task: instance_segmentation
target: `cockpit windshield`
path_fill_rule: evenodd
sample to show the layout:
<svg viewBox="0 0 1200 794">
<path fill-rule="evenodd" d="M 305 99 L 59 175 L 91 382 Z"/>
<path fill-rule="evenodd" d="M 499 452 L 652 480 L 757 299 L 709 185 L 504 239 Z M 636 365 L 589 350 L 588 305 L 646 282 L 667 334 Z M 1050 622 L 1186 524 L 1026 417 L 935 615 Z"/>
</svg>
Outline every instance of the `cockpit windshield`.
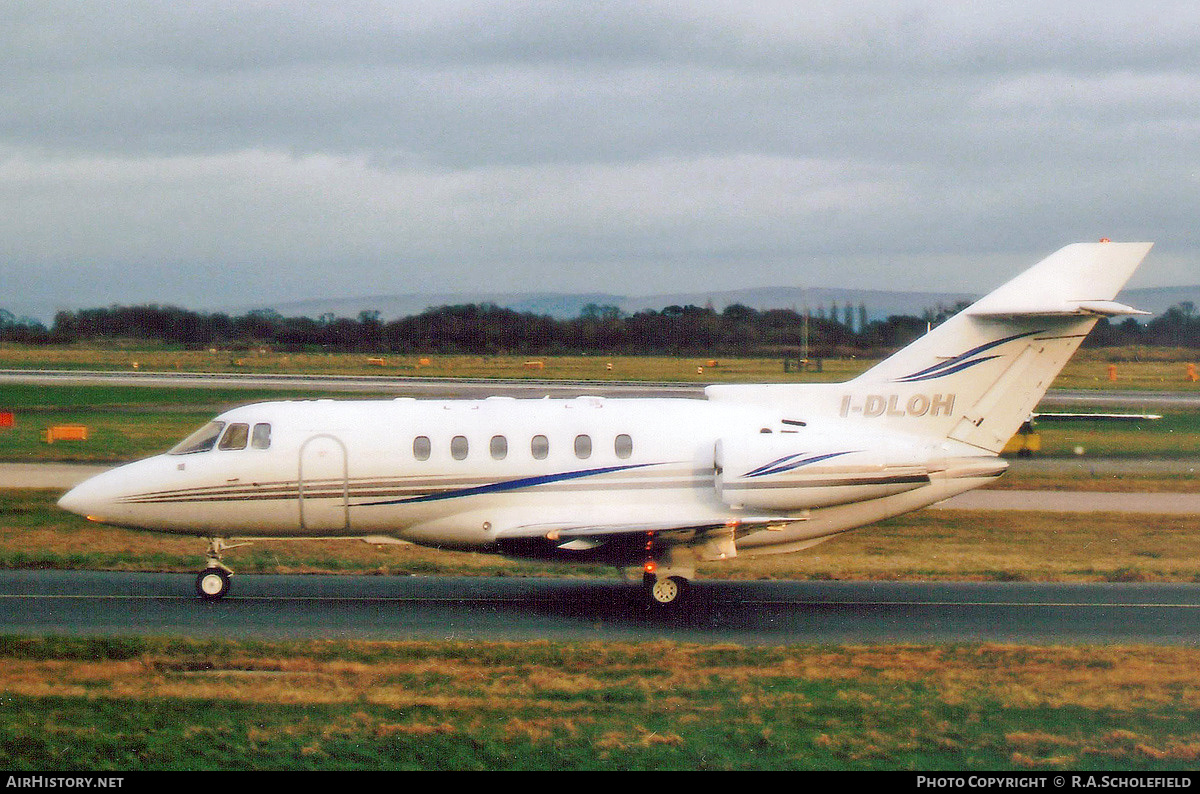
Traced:
<svg viewBox="0 0 1200 794">
<path fill-rule="evenodd" d="M 208 451 L 212 449 L 226 424 L 222 421 L 212 421 L 190 435 L 170 450 L 168 454 L 181 455 Z"/>
</svg>

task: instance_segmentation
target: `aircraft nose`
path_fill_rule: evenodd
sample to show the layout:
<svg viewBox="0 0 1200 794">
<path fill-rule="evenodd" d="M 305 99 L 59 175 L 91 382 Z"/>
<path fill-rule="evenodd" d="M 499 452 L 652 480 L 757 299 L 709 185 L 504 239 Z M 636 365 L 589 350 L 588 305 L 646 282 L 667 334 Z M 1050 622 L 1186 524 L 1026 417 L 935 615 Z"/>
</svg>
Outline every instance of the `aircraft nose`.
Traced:
<svg viewBox="0 0 1200 794">
<path fill-rule="evenodd" d="M 96 478 L 92 478 L 78 485 L 71 489 L 59 499 L 57 503 L 59 507 L 69 512 L 86 517 L 94 515 L 98 512 L 103 500 L 99 496 L 95 482 Z"/>
</svg>

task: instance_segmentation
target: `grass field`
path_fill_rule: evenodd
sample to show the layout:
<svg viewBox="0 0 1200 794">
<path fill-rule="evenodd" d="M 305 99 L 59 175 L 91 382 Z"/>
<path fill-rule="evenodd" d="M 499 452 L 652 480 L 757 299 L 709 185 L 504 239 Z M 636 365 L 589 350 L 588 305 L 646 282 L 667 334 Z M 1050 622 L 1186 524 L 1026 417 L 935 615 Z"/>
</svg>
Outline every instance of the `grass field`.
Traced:
<svg viewBox="0 0 1200 794">
<path fill-rule="evenodd" d="M 288 392 L 257 390 L 101 386 L 39 386 L 0 384 L 0 409 L 14 412 L 14 426 L 0 431 L 0 460 L 28 462 L 41 461 L 116 462 L 128 461 L 164 451 L 219 412 L 240 404 L 294 396 Z M 49 444 L 42 439 L 45 429 L 55 425 L 85 425 L 89 432 L 87 441 L 62 441 Z"/>
<path fill-rule="evenodd" d="M 782 357 L 667 356 L 607 356 L 603 355 L 533 356 L 408 355 L 328 353 L 285 353 L 266 349 L 245 351 L 148 349 L 137 345 L 31 347 L 5 343 L 0 344 L 0 368 L 24 368 L 212 372 L 232 372 L 487 378 L 516 378 L 674 382 L 835 382 L 850 379 L 876 362 L 870 358 L 822 358 L 820 371 L 785 372 Z M 1115 348 L 1082 350 L 1076 354 L 1052 387 L 1062 389 L 1111 389 L 1200 390 L 1200 384 L 1188 381 L 1186 365 L 1197 363 L 1197 352 L 1189 349 Z M 1109 366 L 1116 366 L 1116 381 L 1109 381 Z"/>
<path fill-rule="evenodd" d="M 1187 648 L 967 646 L 746 647 L 668 643 L 598 643 L 252 642 L 133 639 L 0 638 L 0 768 L 17 770 L 244 769 L 737 770 L 741 769 L 1084 770 L 1174 770 L 1193 767 L 1200 758 L 1200 691 L 1194 681 L 1200 650 Z"/>
<path fill-rule="evenodd" d="M 39 386 L 0 383 L 0 410 L 13 412 L 16 420 L 12 428 L 0 429 L 0 461 L 57 461 L 122 462 L 164 451 L 214 415 L 230 407 L 257 401 L 303 397 L 291 391 L 107 386 Z M 1074 456 L 1078 446 L 1090 457 L 1139 457 L 1200 458 L 1200 413 L 1175 413 L 1153 422 L 1119 423 L 1086 421 L 1043 423 L 1038 426 L 1044 456 Z M 83 443 L 66 441 L 47 444 L 43 439 L 44 428 L 65 424 L 80 424 L 89 427 L 89 439 Z"/>
<path fill-rule="evenodd" d="M 1037 423 L 1036 430 L 1041 440 L 1041 455 L 1047 457 L 1188 458 L 1200 458 L 1200 413 L 1157 412 L 1163 416 L 1160 420 L 1131 422 L 1081 421 L 1060 421 Z"/>
</svg>

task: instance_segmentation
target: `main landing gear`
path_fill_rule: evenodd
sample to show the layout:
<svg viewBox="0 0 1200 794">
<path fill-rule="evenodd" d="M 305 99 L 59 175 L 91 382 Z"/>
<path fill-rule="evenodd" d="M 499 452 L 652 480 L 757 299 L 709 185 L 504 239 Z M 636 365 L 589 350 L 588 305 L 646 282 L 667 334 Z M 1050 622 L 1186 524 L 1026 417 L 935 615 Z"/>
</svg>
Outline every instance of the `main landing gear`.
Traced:
<svg viewBox="0 0 1200 794">
<path fill-rule="evenodd" d="M 651 573 L 644 573 L 643 584 L 649 604 L 655 607 L 667 607 L 675 604 L 681 600 L 686 592 L 689 584 L 688 580 L 679 576 L 657 576 Z"/>
<path fill-rule="evenodd" d="M 213 601 L 221 599 L 227 595 L 231 586 L 232 569 L 225 565 L 221 559 L 224 550 L 250 544 L 240 544 L 228 545 L 223 538 L 210 538 L 206 566 L 197 576 L 195 584 L 196 592 L 201 599 Z"/>
<path fill-rule="evenodd" d="M 676 606 L 685 599 L 694 570 L 689 568 L 669 567 L 649 561 L 643 568 L 643 590 L 647 604 L 653 608 L 663 609 Z"/>
</svg>

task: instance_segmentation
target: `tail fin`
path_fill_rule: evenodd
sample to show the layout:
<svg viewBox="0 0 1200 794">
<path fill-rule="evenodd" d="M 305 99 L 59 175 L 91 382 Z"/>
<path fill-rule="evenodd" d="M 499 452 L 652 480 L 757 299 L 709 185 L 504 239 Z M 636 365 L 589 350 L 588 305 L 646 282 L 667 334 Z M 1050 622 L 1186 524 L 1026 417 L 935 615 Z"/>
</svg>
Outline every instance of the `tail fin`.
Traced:
<svg viewBox="0 0 1200 794">
<path fill-rule="evenodd" d="M 840 414 L 847 419 L 859 417 L 924 438 L 949 438 L 997 454 L 1027 417 L 1100 316 L 1145 314 L 1112 300 L 1150 250 L 1151 243 L 1102 243 L 1068 245 L 992 292 L 957 315 L 844 386 Z"/>
</svg>

